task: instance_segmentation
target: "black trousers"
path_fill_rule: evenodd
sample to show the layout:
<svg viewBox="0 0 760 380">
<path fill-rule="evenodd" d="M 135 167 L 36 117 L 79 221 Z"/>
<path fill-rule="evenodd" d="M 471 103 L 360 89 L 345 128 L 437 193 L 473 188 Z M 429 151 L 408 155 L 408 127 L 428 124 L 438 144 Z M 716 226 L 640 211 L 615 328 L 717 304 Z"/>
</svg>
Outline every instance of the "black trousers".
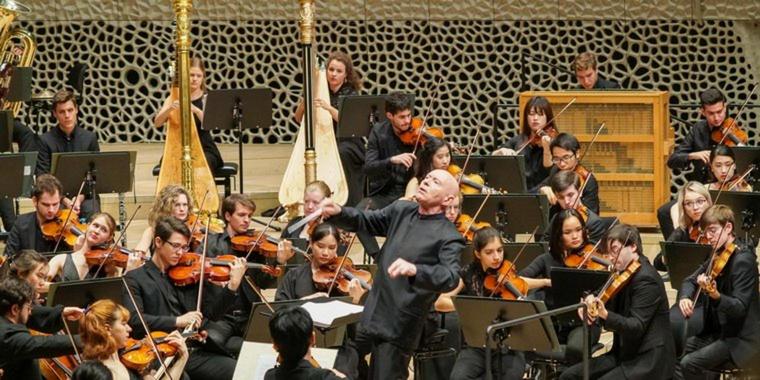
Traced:
<svg viewBox="0 0 760 380">
<path fill-rule="evenodd" d="M 664 239 L 668 239 L 673 232 L 675 228 L 671 216 L 670 212 L 672 207 L 676 204 L 676 200 L 671 200 L 658 208 L 657 212 L 657 216 L 658 220 Z"/>
<path fill-rule="evenodd" d="M 395 345 L 387 341 L 373 340 L 372 345 L 371 357 L 369 371 L 369 380 L 407 380 L 409 376 L 409 365 L 412 355 L 412 351 Z"/>
<path fill-rule="evenodd" d="M 2 221 L 4 229 L 9 232 L 15 223 L 17 214 L 16 216 L 14 201 L 13 199 L 0 199 L 0 217 Z"/>
<path fill-rule="evenodd" d="M 609 380 L 624 379 L 625 377 L 621 367 L 617 363 L 615 359 L 612 355 L 603 355 L 599 357 L 591 358 L 589 362 L 589 379 Z M 583 363 L 578 363 L 562 372 L 559 378 L 561 380 L 569 380 L 582 379 L 583 371 Z"/>
<path fill-rule="evenodd" d="M 341 138 L 338 145 L 339 154 L 348 186 L 348 198 L 345 206 L 353 207 L 363 198 L 366 179 L 363 169 L 365 159 L 366 149 L 362 138 Z"/>
<path fill-rule="evenodd" d="M 231 380 L 234 374 L 236 364 L 236 360 L 230 357 L 219 354 L 206 351 L 202 348 L 196 348 L 190 355 L 184 371 L 189 375 L 192 380 Z"/>
<path fill-rule="evenodd" d="M 685 354 L 677 364 L 674 375 L 674 379 L 678 380 L 685 379 L 718 379 L 720 375 L 716 372 L 710 372 L 725 366 L 736 367 L 731 360 L 728 344 L 723 340 L 707 337 L 693 336 L 686 341 Z"/>
<path fill-rule="evenodd" d="M 453 380 L 465 380 L 484 379 L 486 375 L 485 360 L 485 349 L 481 348 L 463 347 L 458 356 L 450 377 Z M 500 353 L 492 351 L 492 373 L 494 377 L 503 380 L 518 380 L 523 378 L 523 374 L 525 370 L 525 360 L 521 353 L 505 352 Z"/>
</svg>

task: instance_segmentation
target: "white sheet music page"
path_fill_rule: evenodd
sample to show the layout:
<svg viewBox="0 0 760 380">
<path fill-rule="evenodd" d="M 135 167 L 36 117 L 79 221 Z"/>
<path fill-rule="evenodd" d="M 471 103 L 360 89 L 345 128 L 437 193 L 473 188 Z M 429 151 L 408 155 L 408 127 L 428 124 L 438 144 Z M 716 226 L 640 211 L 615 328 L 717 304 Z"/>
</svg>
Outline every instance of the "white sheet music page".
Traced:
<svg viewBox="0 0 760 380">
<path fill-rule="evenodd" d="M 329 327 L 336 319 L 355 314 L 360 314 L 363 310 L 363 306 L 353 304 L 338 300 L 332 300 L 332 301 L 316 303 L 314 302 L 307 302 L 301 305 L 310 315 L 313 321 L 315 326 L 322 327 Z"/>
</svg>

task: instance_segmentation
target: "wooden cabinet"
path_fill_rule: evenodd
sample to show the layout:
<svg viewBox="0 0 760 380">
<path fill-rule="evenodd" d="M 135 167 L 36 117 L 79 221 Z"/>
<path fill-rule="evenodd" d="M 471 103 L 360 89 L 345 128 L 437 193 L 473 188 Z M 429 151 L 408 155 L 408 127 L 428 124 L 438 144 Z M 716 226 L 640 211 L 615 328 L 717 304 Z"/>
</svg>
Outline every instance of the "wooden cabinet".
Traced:
<svg viewBox="0 0 760 380">
<path fill-rule="evenodd" d="M 520 93 L 520 122 L 524 106 L 532 96 L 545 96 L 550 102 L 555 115 L 575 97 L 576 102 L 555 120 L 559 132 L 567 132 L 576 136 L 581 144 L 581 154 L 586 153 L 581 163 L 595 175 L 599 183 L 600 210 L 602 216 L 619 216 L 623 222 L 639 226 L 657 226 L 656 209 L 669 199 L 670 175 L 666 162 L 674 142 L 674 132 L 669 124 L 668 93 L 663 91 L 533 91 Z M 590 150 L 586 150 L 596 131 L 602 122 L 606 125 Z"/>
</svg>

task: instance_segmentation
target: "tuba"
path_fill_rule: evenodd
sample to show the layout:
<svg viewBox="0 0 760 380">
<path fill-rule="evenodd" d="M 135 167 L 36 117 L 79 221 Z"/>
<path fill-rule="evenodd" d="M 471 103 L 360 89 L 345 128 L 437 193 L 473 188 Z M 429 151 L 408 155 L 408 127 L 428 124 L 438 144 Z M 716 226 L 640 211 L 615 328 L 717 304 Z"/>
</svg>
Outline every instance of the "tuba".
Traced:
<svg viewBox="0 0 760 380">
<path fill-rule="evenodd" d="M 30 67 L 36 51 L 37 46 L 33 37 L 26 31 L 17 27 L 11 29 L 11 24 L 19 13 L 29 13 L 30 9 L 22 4 L 11 0 L 0 0 L 0 109 L 13 111 L 12 112 L 15 117 L 18 113 L 22 103 L 21 101 L 5 101 L 4 99 L 8 93 L 13 70 L 16 67 Z"/>
</svg>

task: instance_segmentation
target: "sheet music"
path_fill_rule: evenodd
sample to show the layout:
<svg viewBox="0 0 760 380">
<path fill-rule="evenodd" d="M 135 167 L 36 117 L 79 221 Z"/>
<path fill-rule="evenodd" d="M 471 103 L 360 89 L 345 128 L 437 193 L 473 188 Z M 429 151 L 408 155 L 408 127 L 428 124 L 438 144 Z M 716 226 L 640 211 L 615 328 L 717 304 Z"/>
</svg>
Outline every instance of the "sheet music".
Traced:
<svg viewBox="0 0 760 380">
<path fill-rule="evenodd" d="M 363 306 L 336 300 L 318 303 L 312 302 L 305 302 L 302 306 L 311 316 L 315 326 L 324 327 L 330 326 L 336 319 L 355 314 L 360 314 L 363 310 Z"/>
<path fill-rule="evenodd" d="M 262 380 L 268 370 L 275 367 L 277 358 L 277 352 L 273 349 L 272 344 L 268 343 L 244 342 L 237 362 L 233 380 Z M 319 363 L 322 368 L 333 368 L 337 355 L 338 350 L 332 349 L 311 348 L 311 352 L 314 359 Z"/>
</svg>

